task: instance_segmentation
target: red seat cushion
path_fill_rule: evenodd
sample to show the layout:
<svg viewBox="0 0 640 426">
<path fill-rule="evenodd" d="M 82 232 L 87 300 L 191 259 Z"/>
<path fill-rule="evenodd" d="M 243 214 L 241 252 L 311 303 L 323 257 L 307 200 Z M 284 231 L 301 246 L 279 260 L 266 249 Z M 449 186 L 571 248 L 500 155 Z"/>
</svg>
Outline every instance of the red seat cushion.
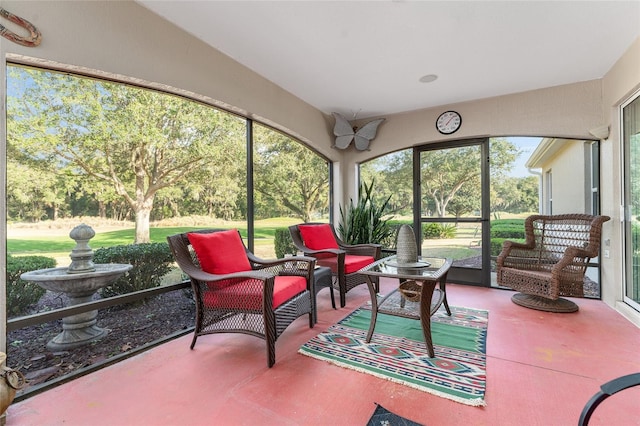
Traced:
<svg viewBox="0 0 640 426">
<path fill-rule="evenodd" d="M 204 234 L 196 233 L 188 233 L 187 235 L 199 261 L 203 271 L 214 274 L 225 274 L 250 270 L 252 269 L 247 256 L 244 246 L 237 230 L 222 231 Z"/>
<path fill-rule="evenodd" d="M 370 256 L 350 255 L 345 255 L 345 274 L 349 274 L 355 272 L 370 264 L 374 262 L 374 257 Z M 319 259 L 317 263 L 321 266 L 325 266 L 330 267 L 333 273 L 337 273 L 337 256 L 333 257 L 324 259 Z"/>
<path fill-rule="evenodd" d="M 339 247 L 329 224 L 319 224 L 315 225 L 299 225 L 298 228 L 305 245 L 307 247 L 313 250 L 332 249 L 338 249 Z"/>
<path fill-rule="evenodd" d="M 204 291 L 203 296 L 204 305 L 210 308 L 223 308 L 246 311 L 262 311 L 262 281 L 247 279 L 229 285 L 229 280 L 225 280 L 224 285 L 218 286 L 213 283 L 209 283 L 210 290 Z M 298 276 L 275 276 L 273 303 L 273 310 L 282 304 L 302 292 L 306 289 L 306 278 Z"/>
</svg>

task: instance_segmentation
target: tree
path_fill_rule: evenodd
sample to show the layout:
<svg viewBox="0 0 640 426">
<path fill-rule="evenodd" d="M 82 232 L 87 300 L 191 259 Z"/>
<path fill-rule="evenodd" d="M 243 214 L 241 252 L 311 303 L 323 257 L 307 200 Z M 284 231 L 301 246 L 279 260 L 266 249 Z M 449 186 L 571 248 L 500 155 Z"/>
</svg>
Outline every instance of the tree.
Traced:
<svg viewBox="0 0 640 426">
<path fill-rule="evenodd" d="M 539 212 L 539 178 L 535 176 L 526 176 L 518 179 L 517 186 L 517 194 L 519 194 L 516 213 L 527 212 Z"/>
<path fill-rule="evenodd" d="M 12 89 L 8 98 L 8 143 L 22 156 L 35 163 L 45 164 L 54 169 L 66 169 L 85 179 L 108 183 L 126 202 L 134 212 L 136 226 L 135 243 L 149 242 L 149 220 L 157 191 L 185 180 L 203 169 L 222 178 L 235 164 L 228 154 L 238 151 L 238 146 L 244 146 L 244 121 L 205 105 L 180 97 L 126 85 L 88 79 L 67 74 L 14 67 L 8 67 L 10 81 L 21 85 Z"/>
<path fill-rule="evenodd" d="M 480 185 L 468 185 L 462 187 L 451 200 L 448 205 L 449 211 L 454 214 L 456 218 L 459 218 L 475 211 L 480 211 L 481 205 Z"/>
<path fill-rule="evenodd" d="M 478 146 L 465 146 L 460 147 L 428 151 L 421 153 L 421 184 L 423 196 L 433 202 L 438 217 L 444 217 L 447 213 L 447 207 L 457 193 L 462 189 L 467 193 L 481 195 L 479 190 L 481 174 L 481 152 Z M 504 139 L 492 139 L 490 149 L 490 163 L 491 177 L 495 179 L 501 177 L 510 169 L 518 154 L 517 148 L 511 143 Z"/>
<path fill-rule="evenodd" d="M 433 202 L 438 217 L 445 217 L 448 205 L 458 191 L 467 186 L 467 191 L 472 191 L 471 186 L 479 186 L 481 173 L 480 152 L 479 147 L 475 146 L 428 151 L 421 154 L 421 180 L 422 194 Z"/>
<path fill-rule="evenodd" d="M 535 175 L 525 177 L 506 177 L 492 181 L 491 196 L 491 210 L 494 214 L 495 218 L 499 218 L 499 212 L 519 213 L 526 212 L 537 212 L 539 203 L 538 194 L 538 179 Z"/>
<path fill-rule="evenodd" d="M 266 217 L 285 214 L 300 218 L 304 223 L 312 220 L 313 215 L 325 211 L 329 202 L 329 174 L 327 162 L 317 154 L 299 143 L 280 133 L 257 124 L 254 128 L 255 147 L 254 152 L 254 182 L 257 193 L 255 202 L 259 217 Z"/>
<path fill-rule="evenodd" d="M 388 154 L 361 164 L 360 169 L 360 182 L 371 182 L 375 180 L 375 190 L 371 198 L 378 203 L 382 203 L 392 195 L 387 207 L 389 213 L 403 215 L 411 214 L 413 203 L 413 187 L 412 150 L 408 149 Z"/>
<path fill-rule="evenodd" d="M 493 213 L 495 219 L 500 219 L 500 212 L 511 211 L 513 206 L 517 204 L 517 198 L 516 194 L 518 194 L 517 184 L 518 178 L 505 178 L 503 179 L 498 179 L 492 180 L 490 196 L 490 208 Z"/>
</svg>

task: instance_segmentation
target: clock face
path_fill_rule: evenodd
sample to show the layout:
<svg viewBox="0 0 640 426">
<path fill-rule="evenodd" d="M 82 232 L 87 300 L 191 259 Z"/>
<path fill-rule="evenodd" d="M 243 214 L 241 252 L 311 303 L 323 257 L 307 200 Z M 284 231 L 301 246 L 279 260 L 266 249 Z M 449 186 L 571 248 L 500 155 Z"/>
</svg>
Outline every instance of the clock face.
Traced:
<svg viewBox="0 0 640 426">
<path fill-rule="evenodd" d="M 460 128 L 462 120 L 460 114 L 454 111 L 446 111 L 439 116 L 436 122 L 436 127 L 439 132 L 443 134 L 451 134 L 455 132 Z"/>
</svg>

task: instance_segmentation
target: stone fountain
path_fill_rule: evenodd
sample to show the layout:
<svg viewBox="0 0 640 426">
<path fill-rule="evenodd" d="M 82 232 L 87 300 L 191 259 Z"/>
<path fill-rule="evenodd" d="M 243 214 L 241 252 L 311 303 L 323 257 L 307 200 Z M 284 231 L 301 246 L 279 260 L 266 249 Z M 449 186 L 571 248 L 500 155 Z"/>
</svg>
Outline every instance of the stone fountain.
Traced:
<svg viewBox="0 0 640 426">
<path fill-rule="evenodd" d="M 89 225 L 81 224 L 71 230 L 69 237 L 76 241 L 76 246 L 70 254 L 71 264 L 67 267 L 61 267 L 44 269 L 23 273 L 21 279 L 34 282 L 46 290 L 65 294 L 69 300 L 68 306 L 90 302 L 97 290 L 109 284 L 133 267 L 129 264 L 93 264 L 93 252 L 88 244 L 89 240 L 95 236 L 95 232 Z M 54 351 L 60 351 L 78 347 L 105 336 L 109 331 L 96 326 L 98 311 L 94 310 L 88 312 L 64 317 L 62 321 L 63 331 L 47 343 L 47 349 Z"/>
</svg>

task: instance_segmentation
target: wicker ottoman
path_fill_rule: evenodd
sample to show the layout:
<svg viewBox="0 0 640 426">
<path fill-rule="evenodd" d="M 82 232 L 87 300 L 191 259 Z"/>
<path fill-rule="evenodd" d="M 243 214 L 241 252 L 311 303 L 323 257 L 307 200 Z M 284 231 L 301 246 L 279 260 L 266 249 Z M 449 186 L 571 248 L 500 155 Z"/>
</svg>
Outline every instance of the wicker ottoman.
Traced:
<svg viewBox="0 0 640 426">
<path fill-rule="evenodd" d="M 329 287 L 330 291 L 332 306 L 336 310 L 334 295 L 333 282 L 331 270 L 329 267 L 317 267 L 314 271 L 314 279 L 315 291 L 314 300 L 313 317 L 314 323 L 317 323 L 317 304 L 315 300 L 318 292 L 325 287 Z"/>
</svg>

